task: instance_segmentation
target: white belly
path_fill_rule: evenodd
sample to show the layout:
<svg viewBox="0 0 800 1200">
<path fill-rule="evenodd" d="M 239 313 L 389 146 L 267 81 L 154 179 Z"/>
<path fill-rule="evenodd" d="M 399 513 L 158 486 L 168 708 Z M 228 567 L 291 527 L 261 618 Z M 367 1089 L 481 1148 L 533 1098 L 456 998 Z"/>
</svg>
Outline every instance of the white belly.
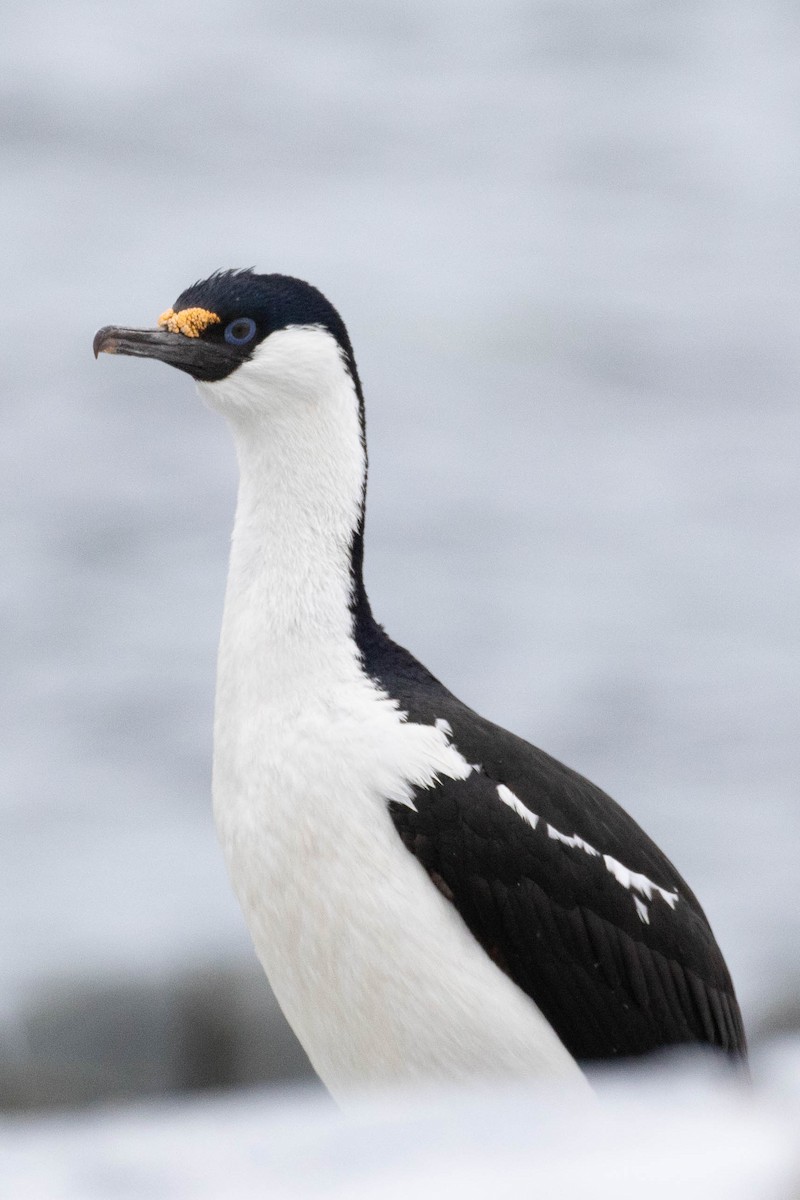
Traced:
<svg viewBox="0 0 800 1200">
<path fill-rule="evenodd" d="M 400 1082 L 511 1076 L 566 1077 L 584 1084 L 582 1073 L 537 1007 L 489 958 L 395 832 L 386 807 L 387 797 L 406 803 L 410 784 L 426 785 L 437 774 L 463 778 L 471 769 L 439 730 L 403 722 L 392 706 L 366 680 L 364 688 L 348 693 L 346 702 L 307 705 L 293 714 L 267 708 L 243 721 L 218 715 L 215 743 L 214 790 L 215 816 L 228 867 L 260 959 L 279 1002 L 320 1077 L 338 1099 L 364 1087 Z"/>
</svg>

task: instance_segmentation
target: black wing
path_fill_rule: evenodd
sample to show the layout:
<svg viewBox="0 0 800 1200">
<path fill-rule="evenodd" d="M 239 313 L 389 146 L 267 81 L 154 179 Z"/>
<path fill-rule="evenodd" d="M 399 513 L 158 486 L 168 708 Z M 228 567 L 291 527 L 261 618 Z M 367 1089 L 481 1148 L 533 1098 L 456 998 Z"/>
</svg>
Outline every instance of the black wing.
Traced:
<svg viewBox="0 0 800 1200">
<path fill-rule="evenodd" d="M 447 720 L 454 744 L 475 768 L 465 780 L 444 779 L 432 788 L 415 790 L 416 811 L 394 802 L 388 807 L 398 833 L 460 915 L 487 953 L 535 1002 L 576 1059 L 589 1060 L 639 1055 L 676 1043 L 706 1043 L 740 1057 L 746 1053 L 742 1021 L 728 970 L 698 901 L 670 862 L 631 818 L 599 788 L 528 743 L 486 721 L 461 704 L 404 651 L 390 643 L 392 656 L 383 658 L 380 682 L 409 712 L 409 720 Z M 497 785 L 506 786 L 530 815 L 527 819 L 502 799 Z"/>
</svg>

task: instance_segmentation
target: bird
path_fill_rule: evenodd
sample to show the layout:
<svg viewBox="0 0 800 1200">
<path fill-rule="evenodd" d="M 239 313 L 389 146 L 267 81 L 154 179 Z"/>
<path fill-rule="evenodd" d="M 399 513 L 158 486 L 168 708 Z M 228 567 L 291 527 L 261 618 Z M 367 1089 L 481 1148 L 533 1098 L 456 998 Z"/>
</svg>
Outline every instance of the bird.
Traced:
<svg viewBox="0 0 800 1200">
<path fill-rule="evenodd" d="M 583 1088 L 594 1064 L 632 1059 L 680 1046 L 711 1047 L 736 1065 L 746 1061 L 746 1040 L 731 977 L 701 905 L 674 866 L 625 810 L 582 775 L 470 709 L 390 636 L 373 616 L 363 577 L 367 460 L 363 392 L 348 331 L 338 312 L 319 290 L 300 279 L 248 269 L 219 270 L 185 289 L 153 328 L 103 327 L 95 335 L 93 351 L 156 359 L 192 376 L 204 402 L 228 420 L 237 453 L 239 480 L 218 656 L 212 782 L 214 820 L 229 873 L 257 953 L 275 996 L 322 1082 L 341 1104 L 372 1088 L 527 1078 Z"/>
</svg>

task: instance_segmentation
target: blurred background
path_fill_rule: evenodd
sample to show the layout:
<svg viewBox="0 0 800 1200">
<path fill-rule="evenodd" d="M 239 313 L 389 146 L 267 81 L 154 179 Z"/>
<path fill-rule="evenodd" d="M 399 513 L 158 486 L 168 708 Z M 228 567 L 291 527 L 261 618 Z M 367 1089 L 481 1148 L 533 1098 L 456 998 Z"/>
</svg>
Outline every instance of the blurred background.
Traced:
<svg viewBox="0 0 800 1200">
<path fill-rule="evenodd" d="M 210 756 L 215 657 L 236 484 L 233 450 L 222 421 L 202 407 L 188 378 L 153 363 L 91 358 L 91 335 L 103 323 L 151 324 L 188 284 L 218 267 L 249 266 L 306 277 L 329 295 L 348 323 L 366 393 L 370 444 L 367 581 L 377 616 L 465 701 L 586 773 L 629 809 L 681 868 L 704 903 L 735 978 L 752 1042 L 799 1028 L 800 678 L 798 243 L 800 10 L 787 0 L 712 0 L 668 5 L 620 0 L 343 0 L 120 3 L 33 0 L 5 15 L 0 55 L 2 318 L 3 755 L 0 843 L 0 1104 L 24 1110 L 310 1076 L 303 1056 L 271 1002 L 223 870 L 210 814 Z"/>
</svg>

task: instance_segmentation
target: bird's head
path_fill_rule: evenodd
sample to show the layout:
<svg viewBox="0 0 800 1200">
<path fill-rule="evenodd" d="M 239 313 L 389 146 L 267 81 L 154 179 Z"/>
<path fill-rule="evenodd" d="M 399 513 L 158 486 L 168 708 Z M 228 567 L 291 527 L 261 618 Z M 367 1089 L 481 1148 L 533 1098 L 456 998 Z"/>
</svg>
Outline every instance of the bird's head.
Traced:
<svg viewBox="0 0 800 1200">
<path fill-rule="evenodd" d="M 330 604 L 331 611 L 347 612 L 349 604 L 368 611 L 361 573 L 366 472 L 366 449 L 362 395 L 347 330 L 335 309 L 315 287 L 292 277 L 241 270 L 218 272 L 186 289 L 159 319 L 156 328 L 135 329 L 110 326 L 100 329 L 94 339 L 95 356 L 102 352 L 157 359 L 192 375 L 204 400 L 228 419 L 233 432 L 241 472 L 234 547 L 242 559 L 257 564 L 265 562 L 264 545 L 270 544 L 269 561 L 295 565 L 286 591 L 306 596 L 309 611 L 318 609 L 333 587 L 345 604 Z M 338 563 L 327 583 L 319 578 L 325 563 Z"/>
<path fill-rule="evenodd" d="M 95 356 L 102 352 L 157 359 L 193 376 L 207 402 L 234 419 L 240 416 L 280 416 L 283 410 L 322 402 L 331 391 L 341 392 L 344 384 L 357 404 L 359 417 L 363 420 L 360 386 L 347 330 L 337 311 L 316 288 L 296 278 L 275 274 L 258 274 L 251 269 L 219 271 L 187 288 L 159 318 L 156 328 L 142 329 L 108 326 L 99 330 L 93 341 Z"/>
</svg>

